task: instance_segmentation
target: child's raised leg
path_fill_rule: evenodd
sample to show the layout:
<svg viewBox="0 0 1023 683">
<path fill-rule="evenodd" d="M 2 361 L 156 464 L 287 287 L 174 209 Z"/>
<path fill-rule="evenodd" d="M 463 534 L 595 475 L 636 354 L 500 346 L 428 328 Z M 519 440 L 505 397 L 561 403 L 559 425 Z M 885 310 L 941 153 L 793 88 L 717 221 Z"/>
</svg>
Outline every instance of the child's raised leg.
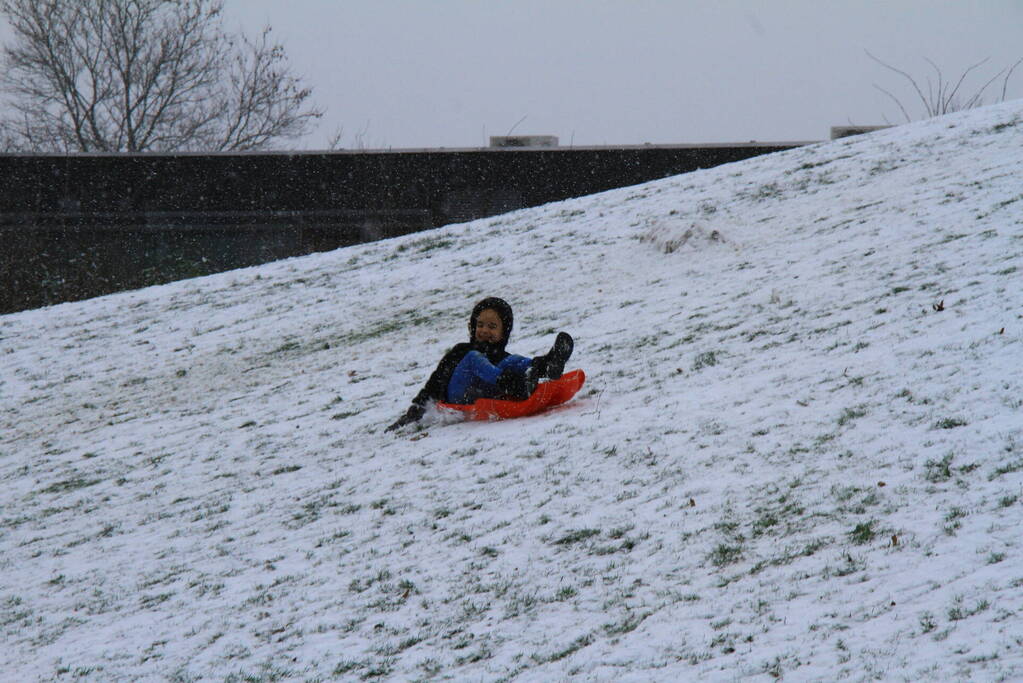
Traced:
<svg viewBox="0 0 1023 683">
<path fill-rule="evenodd" d="M 574 340 L 567 332 L 559 332 L 551 349 L 546 355 L 533 358 L 533 364 L 537 371 L 538 376 L 553 379 L 558 379 L 562 376 L 566 362 L 571 355 L 574 347 Z"/>
<path fill-rule="evenodd" d="M 488 360 L 485 355 L 477 351 L 469 351 L 456 367 L 447 388 L 447 401 L 459 404 L 469 404 L 480 398 L 501 398 L 511 395 L 514 399 L 522 400 L 528 397 L 536 387 L 537 379 L 529 371 L 532 359 L 511 354 L 495 365 Z"/>
</svg>

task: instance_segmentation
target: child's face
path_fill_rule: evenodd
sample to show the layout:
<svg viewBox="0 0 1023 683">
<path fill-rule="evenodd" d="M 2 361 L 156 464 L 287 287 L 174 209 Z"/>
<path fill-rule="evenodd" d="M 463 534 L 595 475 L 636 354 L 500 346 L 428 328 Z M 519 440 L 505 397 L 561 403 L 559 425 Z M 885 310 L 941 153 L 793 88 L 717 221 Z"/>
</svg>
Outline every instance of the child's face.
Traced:
<svg viewBox="0 0 1023 683">
<path fill-rule="evenodd" d="M 475 341 L 480 342 L 497 343 L 501 341 L 504 335 L 503 324 L 497 312 L 492 309 L 484 309 L 477 317 L 475 332 Z"/>
</svg>

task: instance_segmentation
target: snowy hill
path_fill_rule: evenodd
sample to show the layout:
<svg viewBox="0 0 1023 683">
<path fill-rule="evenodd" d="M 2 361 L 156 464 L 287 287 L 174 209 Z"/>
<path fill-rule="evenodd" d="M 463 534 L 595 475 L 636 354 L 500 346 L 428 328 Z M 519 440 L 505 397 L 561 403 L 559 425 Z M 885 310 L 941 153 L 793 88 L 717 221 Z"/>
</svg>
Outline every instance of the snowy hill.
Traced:
<svg viewBox="0 0 1023 683">
<path fill-rule="evenodd" d="M 596 680 L 1023 680 L 1023 291 L 1023 102 L 1014 102 L 416 235 L 105 298 L 0 317 L 0 670 L 6 680 Z M 510 351 L 542 354 L 562 328 L 578 340 L 570 366 L 587 370 L 588 384 L 574 401 L 546 415 L 500 423 L 458 423 L 431 413 L 423 427 L 385 434 L 449 346 L 463 339 L 471 304 L 487 294 L 509 299 L 517 315 Z"/>
</svg>

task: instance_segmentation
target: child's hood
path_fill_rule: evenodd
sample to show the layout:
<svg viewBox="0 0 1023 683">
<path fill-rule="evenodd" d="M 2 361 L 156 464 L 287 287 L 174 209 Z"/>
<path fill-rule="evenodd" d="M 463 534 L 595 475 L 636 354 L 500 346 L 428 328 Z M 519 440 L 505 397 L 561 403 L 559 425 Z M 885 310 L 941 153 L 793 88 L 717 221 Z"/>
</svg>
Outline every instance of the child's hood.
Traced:
<svg viewBox="0 0 1023 683">
<path fill-rule="evenodd" d="M 504 333 L 502 340 L 493 345 L 503 351 L 509 339 L 513 326 L 514 319 L 511 306 L 505 301 L 497 297 L 487 297 L 477 303 L 472 310 L 469 323 L 469 335 L 470 343 L 475 343 L 476 326 L 478 317 L 482 311 L 489 309 L 494 310 L 498 315 L 502 323 Z"/>
</svg>

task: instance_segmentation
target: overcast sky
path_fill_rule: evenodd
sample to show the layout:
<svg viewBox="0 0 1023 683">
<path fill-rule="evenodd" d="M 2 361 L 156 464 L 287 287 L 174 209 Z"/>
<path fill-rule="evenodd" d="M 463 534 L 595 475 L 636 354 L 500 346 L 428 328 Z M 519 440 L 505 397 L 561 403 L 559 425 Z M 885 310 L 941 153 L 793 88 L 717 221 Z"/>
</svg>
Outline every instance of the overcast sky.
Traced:
<svg viewBox="0 0 1023 683">
<path fill-rule="evenodd" d="M 905 119 L 897 107 L 875 84 L 897 95 L 915 118 L 923 111 L 908 82 L 869 59 L 864 50 L 916 76 L 923 87 L 937 77 L 924 58 L 934 60 L 947 80 L 955 80 L 969 65 L 990 58 L 966 80 L 962 91 L 972 95 L 988 79 L 1023 56 L 1023 0 L 226 0 L 226 25 L 254 36 L 268 24 L 325 114 L 316 131 L 293 146 L 304 149 L 323 148 L 338 130 L 344 147 L 398 148 L 486 146 L 490 135 L 543 134 L 558 136 L 562 145 L 815 140 L 828 138 L 830 125 L 899 123 Z M 1008 99 L 1023 98 L 1023 64 L 1009 82 Z M 1001 79 L 986 90 L 988 103 L 1000 97 Z"/>
<path fill-rule="evenodd" d="M 289 0 L 227 0 L 227 21 L 253 34 L 268 23 L 296 69 L 314 89 L 316 103 L 327 111 L 318 130 L 299 146 L 320 148 L 340 126 L 343 147 L 453 147 L 485 145 L 490 134 L 556 134 L 562 145 L 811 140 L 827 138 L 832 125 L 902 122 L 902 113 L 874 84 L 894 92 L 915 115 L 922 111 L 907 82 L 868 59 L 865 50 L 918 76 L 922 84 L 935 75 L 923 58 L 930 57 L 951 80 L 972 63 L 991 58 L 963 88 L 972 93 L 999 70 L 1023 56 L 1023 0 Z M 1023 64 L 1011 79 L 1008 99 L 1023 97 Z M 1000 82 L 989 87 L 988 102 L 1000 96 Z"/>
</svg>

